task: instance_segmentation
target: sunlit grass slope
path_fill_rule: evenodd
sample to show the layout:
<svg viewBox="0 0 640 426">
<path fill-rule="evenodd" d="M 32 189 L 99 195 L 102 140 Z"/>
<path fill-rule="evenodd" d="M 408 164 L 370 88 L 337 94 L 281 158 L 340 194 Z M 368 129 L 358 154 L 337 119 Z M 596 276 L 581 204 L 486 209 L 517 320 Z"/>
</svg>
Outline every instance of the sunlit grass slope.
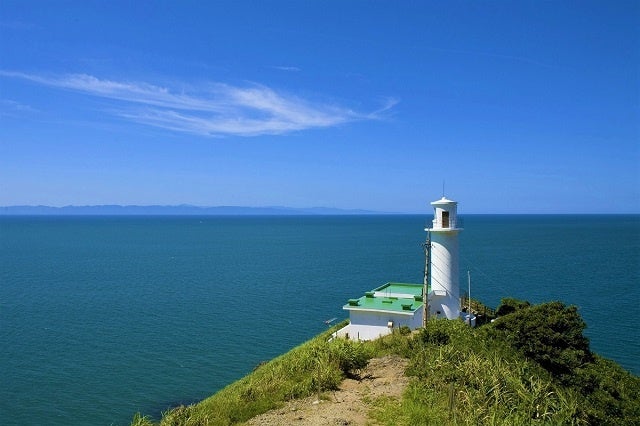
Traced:
<svg viewBox="0 0 640 426">
<path fill-rule="evenodd" d="M 460 321 L 435 320 L 429 322 L 425 329 L 412 333 L 404 329 L 372 342 L 361 343 L 338 340 L 329 341 L 330 330 L 261 366 L 245 377 L 198 404 L 178 407 L 165 413 L 159 425 L 224 425 L 241 423 L 258 414 L 283 405 L 288 400 L 336 389 L 346 375 L 355 374 L 373 357 L 396 354 L 410 359 L 407 373 L 412 379 L 401 400 L 381 399 L 370 401 L 372 423 L 392 425 L 441 424 L 450 425 L 585 425 L 589 424 L 640 425 L 640 380 L 612 362 L 592 354 L 583 335 L 584 323 L 574 308 L 555 302 L 534 306 L 510 299 L 498 309 L 504 315 L 493 323 L 472 330 Z M 148 418 L 136 414 L 131 425 L 139 426 L 155 424 Z"/>
</svg>

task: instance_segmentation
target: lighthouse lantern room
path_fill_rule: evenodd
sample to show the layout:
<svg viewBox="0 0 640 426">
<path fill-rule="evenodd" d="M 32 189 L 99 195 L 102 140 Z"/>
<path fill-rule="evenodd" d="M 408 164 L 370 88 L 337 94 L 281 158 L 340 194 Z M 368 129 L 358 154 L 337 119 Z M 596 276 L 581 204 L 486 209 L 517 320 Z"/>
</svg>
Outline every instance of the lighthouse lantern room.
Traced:
<svg viewBox="0 0 640 426">
<path fill-rule="evenodd" d="M 424 230 L 428 233 L 429 254 L 427 258 L 427 266 L 429 273 L 425 275 L 425 285 L 429 290 L 427 298 L 428 302 L 428 316 L 452 319 L 458 318 L 460 314 L 459 283 L 459 268 L 458 253 L 459 249 L 458 234 L 462 231 L 457 216 L 457 202 L 444 198 L 430 203 L 434 208 L 434 218 L 431 227 Z"/>
</svg>

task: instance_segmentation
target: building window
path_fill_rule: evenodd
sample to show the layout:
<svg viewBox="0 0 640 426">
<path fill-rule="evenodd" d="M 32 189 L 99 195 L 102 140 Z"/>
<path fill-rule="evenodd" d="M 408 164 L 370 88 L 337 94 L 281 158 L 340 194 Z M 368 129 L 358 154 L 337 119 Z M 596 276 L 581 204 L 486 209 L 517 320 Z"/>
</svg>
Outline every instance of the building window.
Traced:
<svg viewBox="0 0 640 426">
<path fill-rule="evenodd" d="M 445 228 L 449 228 L 449 212 L 447 211 L 443 211 L 442 214 L 442 227 Z"/>
</svg>

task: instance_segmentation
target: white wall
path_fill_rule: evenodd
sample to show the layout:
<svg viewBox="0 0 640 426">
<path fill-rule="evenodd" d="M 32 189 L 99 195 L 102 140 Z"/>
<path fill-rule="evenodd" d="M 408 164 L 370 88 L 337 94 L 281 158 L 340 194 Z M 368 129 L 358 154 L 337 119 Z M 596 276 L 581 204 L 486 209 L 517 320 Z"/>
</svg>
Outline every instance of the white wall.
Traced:
<svg viewBox="0 0 640 426">
<path fill-rule="evenodd" d="M 432 293 L 429 297 L 429 309 L 430 317 L 436 317 L 441 318 L 445 317 L 448 319 L 454 319 L 458 318 L 460 314 L 459 305 L 459 297 L 455 297 L 450 293 L 446 293 L 446 295 L 436 295 Z"/>
<path fill-rule="evenodd" d="M 459 264 L 458 255 L 459 247 L 457 231 L 444 231 L 442 232 L 431 232 L 431 266 L 430 270 L 431 274 L 431 290 L 435 292 L 445 292 L 446 296 L 435 300 L 430 298 L 431 312 L 439 310 L 449 319 L 454 319 L 459 317 Z M 441 308 L 436 308 L 437 304 Z"/>
<path fill-rule="evenodd" d="M 422 326 L 422 310 L 418 310 L 412 315 L 402 314 L 391 312 L 375 312 L 350 310 L 350 324 L 339 331 L 337 335 L 340 337 L 347 337 L 354 340 L 372 340 L 391 333 L 393 331 L 388 326 L 389 321 L 393 321 L 393 328 L 398 328 L 401 326 L 407 326 L 413 330 Z"/>
</svg>

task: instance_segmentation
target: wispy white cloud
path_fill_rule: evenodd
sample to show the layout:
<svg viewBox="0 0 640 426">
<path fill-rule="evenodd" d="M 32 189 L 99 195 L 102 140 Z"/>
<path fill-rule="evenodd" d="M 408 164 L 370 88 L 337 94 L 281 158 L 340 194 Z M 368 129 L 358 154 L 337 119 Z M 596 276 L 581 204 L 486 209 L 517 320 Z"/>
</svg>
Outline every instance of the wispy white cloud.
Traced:
<svg viewBox="0 0 640 426">
<path fill-rule="evenodd" d="M 50 76 L 0 70 L 0 77 L 21 79 L 45 86 L 82 93 L 89 96 L 105 98 L 117 101 L 111 112 L 115 115 L 139 123 L 175 131 L 214 136 L 234 135 L 251 136 L 266 134 L 280 134 L 312 128 L 330 127 L 353 121 L 378 119 L 397 102 L 390 99 L 384 107 L 372 112 L 358 112 L 342 106 L 313 102 L 257 84 L 241 87 L 218 83 L 211 83 L 202 88 L 186 92 L 142 82 L 113 81 L 84 74 L 74 74 Z"/>
<path fill-rule="evenodd" d="M 20 114 L 27 113 L 34 113 L 38 111 L 29 105 L 24 104 L 13 100 L 6 99 L 2 99 L 0 102 L 0 116 L 16 116 Z"/>
<path fill-rule="evenodd" d="M 392 109 L 401 101 L 397 98 L 392 97 L 388 97 L 383 99 L 383 103 L 382 107 L 369 114 L 372 119 L 376 119 L 382 117 L 383 114 Z"/>
<path fill-rule="evenodd" d="M 292 66 L 271 66 L 271 68 L 283 71 L 296 72 L 298 72 L 302 70 L 298 67 Z"/>
</svg>

